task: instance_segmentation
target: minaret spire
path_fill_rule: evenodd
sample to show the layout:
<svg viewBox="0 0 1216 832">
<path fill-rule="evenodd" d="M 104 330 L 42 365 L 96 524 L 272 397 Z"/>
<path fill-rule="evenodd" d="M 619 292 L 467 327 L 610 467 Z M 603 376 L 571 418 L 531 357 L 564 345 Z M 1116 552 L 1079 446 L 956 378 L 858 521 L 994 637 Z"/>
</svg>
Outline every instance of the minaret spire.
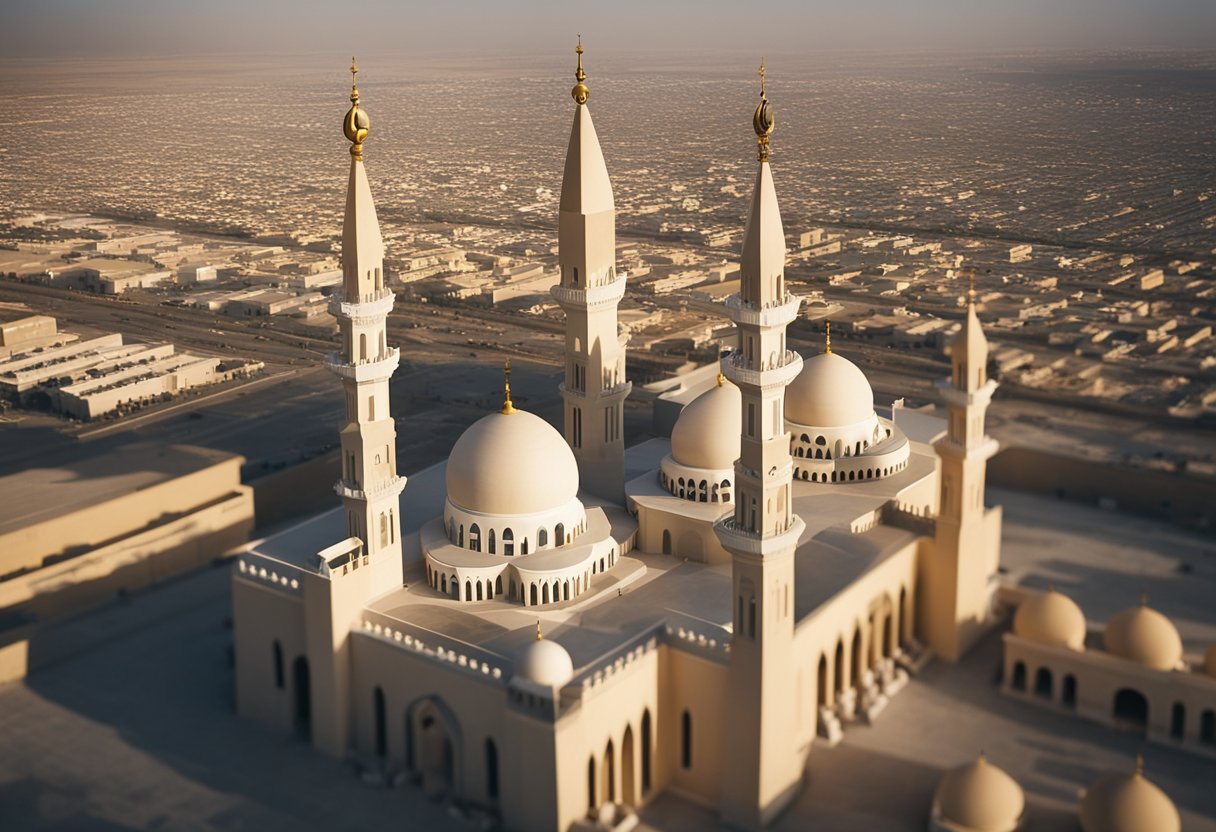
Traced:
<svg viewBox="0 0 1216 832">
<path fill-rule="evenodd" d="M 348 535 L 362 539 L 365 553 L 373 557 L 383 553 L 385 561 L 395 565 L 395 575 L 399 583 L 401 570 L 398 496 L 405 486 L 405 479 L 396 473 L 396 431 L 389 404 L 389 381 L 399 362 L 399 350 L 386 344 L 387 317 L 394 304 L 394 294 L 385 286 L 383 242 L 361 152 L 371 126 L 355 81 L 358 67 L 353 57 L 350 68 L 352 76 L 351 106 L 343 122 L 343 133 L 350 143 L 351 163 L 342 235 L 342 292 L 331 300 L 330 311 L 337 318 L 342 342 L 340 351 L 329 355 L 326 364 L 341 380 L 346 393 L 346 414 L 341 432 L 342 474 L 335 487 L 346 508 Z"/>
<path fill-rule="evenodd" d="M 802 368 L 802 356 L 786 347 L 786 327 L 797 315 L 801 299 L 784 289 L 785 238 L 769 161 L 769 141 L 774 125 L 773 110 L 766 97 L 764 64 L 760 64 L 761 98 L 751 120 L 758 144 L 758 170 L 745 233 L 740 266 L 740 293 L 726 302 L 738 331 L 738 348 L 722 360 L 722 372 L 740 389 L 742 413 L 739 458 L 735 464 L 735 511 L 715 524 L 715 532 L 732 559 L 732 597 L 733 627 L 727 698 L 737 706 L 736 715 L 725 728 L 726 754 L 736 762 L 721 782 L 723 815 L 729 824 L 746 828 L 762 827 L 780 810 L 799 782 L 803 766 L 788 724 L 797 707 L 788 673 L 793 656 L 793 613 L 794 553 L 805 524 L 792 510 L 792 466 L 789 435 L 784 426 L 784 391 Z"/>
<path fill-rule="evenodd" d="M 504 403 L 500 413 L 508 415 L 512 414 L 516 412 L 511 399 L 511 390 L 510 386 L 511 368 L 510 360 L 508 357 L 504 362 Z"/>
<path fill-rule="evenodd" d="M 623 405 L 632 385 L 625 379 L 626 337 L 618 328 L 617 307 L 626 290 L 626 275 L 616 270 L 615 207 L 611 183 L 587 102 L 588 96 L 580 35 L 577 48 L 576 86 L 571 90 L 576 106 L 566 157 L 559 207 L 559 248 L 560 282 L 551 292 L 566 314 L 565 380 L 561 388 L 564 404 L 565 435 L 578 463 L 582 490 L 620 504 L 624 499 Z"/>
<path fill-rule="evenodd" d="M 825 323 L 825 345 L 824 354 L 832 354 L 831 333 L 831 321 L 827 320 Z"/>
</svg>

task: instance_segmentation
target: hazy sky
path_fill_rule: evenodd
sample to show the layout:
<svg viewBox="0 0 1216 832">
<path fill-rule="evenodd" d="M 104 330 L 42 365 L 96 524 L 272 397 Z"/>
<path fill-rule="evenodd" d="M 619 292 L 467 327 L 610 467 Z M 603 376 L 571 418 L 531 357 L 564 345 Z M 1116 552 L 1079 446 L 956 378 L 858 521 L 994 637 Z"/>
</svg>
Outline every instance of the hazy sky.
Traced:
<svg viewBox="0 0 1216 832">
<path fill-rule="evenodd" d="M 445 3 L 403 0 L 0 0 L 0 56 L 125 56 L 267 52 L 470 53 L 523 55 L 549 51 L 581 29 L 588 44 L 601 49 L 688 52 L 727 50 L 747 53 L 875 49 L 906 50 L 1025 48 L 1211 47 L 1216 41 L 1216 0 L 767 0 L 580 0 L 449 0 Z"/>
</svg>

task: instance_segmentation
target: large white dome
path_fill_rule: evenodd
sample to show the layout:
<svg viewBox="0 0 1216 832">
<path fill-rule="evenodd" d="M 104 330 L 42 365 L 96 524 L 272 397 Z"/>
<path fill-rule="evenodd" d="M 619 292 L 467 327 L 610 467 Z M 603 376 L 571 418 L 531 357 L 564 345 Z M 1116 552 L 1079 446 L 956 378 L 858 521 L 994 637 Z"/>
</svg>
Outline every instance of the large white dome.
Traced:
<svg viewBox="0 0 1216 832">
<path fill-rule="evenodd" d="M 1048 592 L 1032 596 L 1021 602 L 1014 617 L 1013 628 L 1015 634 L 1021 637 L 1047 644 L 1067 647 L 1074 650 L 1083 650 L 1087 631 L 1086 621 L 1082 612 L 1074 601 L 1051 588 Z"/>
<path fill-rule="evenodd" d="M 739 455 L 741 426 L 741 393 L 734 384 L 724 381 L 697 397 L 683 409 L 672 431 L 672 456 L 678 464 L 694 468 L 713 469 L 730 469 Z"/>
<path fill-rule="evenodd" d="M 872 389 L 863 372 L 849 360 L 832 352 L 825 352 L 805 360 L 802 371 L 786 389 L 785 404 L 785 418 L 791 422 L 810 427 L 841 427 L 862 422 L 874 416 L 874 401 Z"/>
<path fill-rule="evenodd" d="M 933 805 L 934 814 L 940 825 L 962 832 L 1012 832 L 1021 825 L 1024 809 L 1024 794 L 1017 782 L 1001 768 L 991 764 L 981 755 L 976 761 L 947 772 L 941 780 L 934 796 Z"/>
<path fill-rule="evenodd" d="M 542 513 L 562 506 L 577 496 L 579 481 L 578 470 L 574 455 L 562 436 L 544 420 L 527 412 L 517 410 L 510 413 L 493 413 L 472 424 L 456 442 L 449 457 L 446 470 L 447 495 L 452 504 L 467 511 L 491 515 L 521 515 Z"/>
<path fill-rule="evenodd" d="M 1182 659 L 1183 647 L 1178 631 L 1166 616 L 1142 603 L 1138 606 L 1123 611 L 1110 618 L 1104 634 L 1104 644 L 1108 652 L 1158 670 L 1173 670 Z"/>
</svg>

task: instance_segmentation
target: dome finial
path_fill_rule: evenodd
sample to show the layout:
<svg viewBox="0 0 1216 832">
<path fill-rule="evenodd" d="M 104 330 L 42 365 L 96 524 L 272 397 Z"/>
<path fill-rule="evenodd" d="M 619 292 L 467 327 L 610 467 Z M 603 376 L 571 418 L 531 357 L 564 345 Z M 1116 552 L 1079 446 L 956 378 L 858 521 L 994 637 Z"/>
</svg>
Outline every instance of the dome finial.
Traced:
<svg viewBox="0 0 1216 832">
<path fill-rule="evenodd" d="M 716 377 L 716 381 L 717 387 L 722 387 L 725 381 L 725 377 L 723 373 L 719 371 Z"/>
<path fill-rule="evenodd" d="M 504 403 L 500 413 L 509 415 L 516 412 L 511 399 L 510 379 L 511 371 L 510 359 L 508 357 L 504 362 Z"/>
<path fill-rule="evenodd" d="M 1135 769 L 1134 773 L 1137 775 L 1143 775 L 1143 765 L 1144 763 L 1142 754 L 1137 753 L 1135 760 Z"/>
<path fill-rule="evenodd" d="M 1139 601 L 1139 605 L 1142 607 L 1147 607 L 1148 595 L 1146 588 L 1142 587 L 1140 592 Z"/>
<path fill-rule="evenodd" d="M 359 92 L 357 88 L 356 77 L 358 70 L 357 64 L 353 55 L 350 70 L 352 77 L 352 88 L 350 99 L 352 105 L 345 117 L 343 127 L 344 134 L 351 143 L 350 153 L 356 161 L 362 161 L 362 145 L 367 136 L 370 125 L 370 121 L 365 111 L 361 109 Z"/>
<path fill-rule="evenodd" d="M 969 304 L 974 307 L 975 304 L 976 297 L 975 280 L 975 270 L 973 266 L 967 270 L 969 286 L 968 292 Z"/>
<path fill-rule="evenodd" d="M 762 58 L 759 71 L 761 85 L 760 102 L 757 106 L 753 116 L 753 128 L 757 135 L 758 153 L 758 161 L 767 162 L 769 158 L 769 137 L 773 130 L 775 123 L 772 107 L 766 98 L 765 83 L 765 65 Z"/>
<path fill-rule="evenodd" d="M 541 623 L 540 619 L 537 619 L 536 628 L 536 640 L 540 641 L 544 639 L 541 627 Z"/>
<path fill-rule="evenodd" d="M 832 355 L 831 336 L 831 322 L 830 319 L 825 322 L 825 354 Z"/>
<path fill-rule="evenodd" d="M 581 33 L 579 33 L 576 49 L 577 59 L 577 67 L 575 75 L 577 82 L 576 86 L 572 90 L 572 95 L 575 101 L 581 105 L 585 104 L 589 97 L 589 89 L 585 84 L 586 74 L 583 68 L 582 61 L 582 57 L 584 50 L 581 44 Z"/>
</svg>

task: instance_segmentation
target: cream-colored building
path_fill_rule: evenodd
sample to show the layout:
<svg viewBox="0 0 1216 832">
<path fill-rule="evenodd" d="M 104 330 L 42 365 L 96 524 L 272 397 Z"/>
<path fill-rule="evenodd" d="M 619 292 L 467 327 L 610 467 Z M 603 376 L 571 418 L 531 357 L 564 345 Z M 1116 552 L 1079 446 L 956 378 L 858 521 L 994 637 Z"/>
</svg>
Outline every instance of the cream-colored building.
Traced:
<svg viewBox="0 0 1216 832">
<path fill-rule="evenodd" d="M 388 773 L 404 772 L 430 794 L 494 811 L 508 829 L 543 830 L 614 825 L 667 789 L 708 807 L 739 828 L 763 827 L 797 795 L 813 742 L 834 742 L 855 722 L 876 719 L 907 680 L 906 668 L 933 654 L 957 660 L 992 621 L 1002 514 L 984 505 L 985 464 L 997 446 L 984 432 L 984 414 L 996 384 L 986 377 L 987 347 L 972 300 L 953 352 L 953 375 L 940 385 L 950 418 L 929 431 L 878 416 L 864 371 L 830 349 L 806 360 L 786 345 L 786 329 L 802 302 L 785 286 L 785 239 L 769 157 L 774 112 L 763 91 L 753 119 L 759 158 L 741 258 L 740 293 L 727 305 L 739 332 L 739 349 L 722 359 L 719 382 L 683 410 L 670 441 L 623 449 L 621 407 L 630 390 L 616 309 L 627 283 L 615 264 L 615 209 L 607 169 L 591 119 L 580 46 L 573 123 L 562 184 L 559 226 L 561 281 L 552 291 L 567 314 L 564 432 L 514 407 L 506 384 L 503 407 L 468 428 L 443 466 L 417 474 L 408 492 L 396 472 L 386 384 L 398 354 L 384 342 L 384 319 L 394 300 L 380 281 L 382 248 L 361 151 L 369 122 L 354 89 L 345 127 L 353 153 L 343 233 L 345 296 L 336 302 L 344 347 L 329 360 L 347 390 L 342 476 L 336 487 L 346 508 L 254 545 L 238 559 L 233 585 L 238 710 L 245 716 L 304 736 L 333 756 L 353 754 Z"/>
<path fill-rule="evenodd" d="M 1075 602 L 1053 588 L 1044 593 L 1029 596 L 1018 605 L 1011 632 L 1003 634 L 1004 658 L 1003 689 L 1009 694 L 1202 755 L 1216 757 L 1216 644 L 1210 645 L 1204 656 L 1184 657 L 1180 635 L 1168 617 L 1150 607 L 1143 596 L 1140 604 L 1113 615 L 1101 633 L 1101 644 L 1090 643 L 1086 617 Z"/>
</svg>

